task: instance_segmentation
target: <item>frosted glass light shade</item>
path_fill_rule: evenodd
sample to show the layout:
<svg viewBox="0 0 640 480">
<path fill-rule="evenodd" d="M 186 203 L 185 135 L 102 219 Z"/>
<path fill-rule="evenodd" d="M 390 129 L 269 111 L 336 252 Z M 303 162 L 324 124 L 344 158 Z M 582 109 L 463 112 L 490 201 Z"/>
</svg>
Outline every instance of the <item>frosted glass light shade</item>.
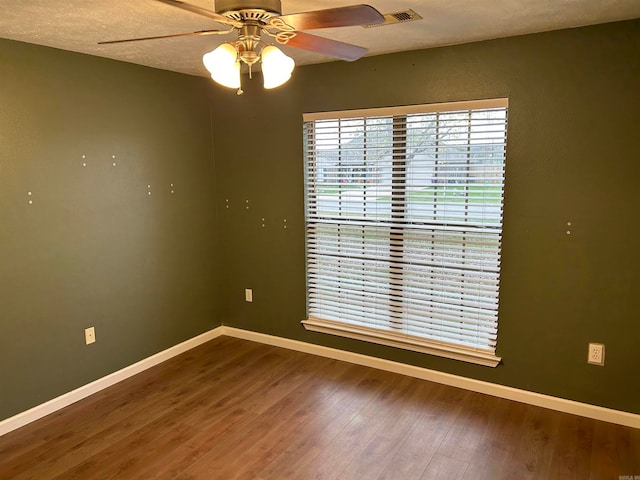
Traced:
<svg viewBox="0 0 640 480">
<path fill-rule="evenodd" d="M 288 81 L 291 76 L 295 63 L 293 59 L 284 54 L 281 50 L 274 46 L 270 45 L 263 48 L 262 53 L 262 71 L 265 89 L 270 89 L 278 87 Z"/>
<path fill-rule="evenodd" d="M 213 80 L 222 85 L 229 88 L 240 88 L 240 63 L 238 59 L 236 48 L 232 45 L 228 43 L 224 43 L 212 51 L 203 55 L 203 63 L 210 73 Z"/>
</svg>

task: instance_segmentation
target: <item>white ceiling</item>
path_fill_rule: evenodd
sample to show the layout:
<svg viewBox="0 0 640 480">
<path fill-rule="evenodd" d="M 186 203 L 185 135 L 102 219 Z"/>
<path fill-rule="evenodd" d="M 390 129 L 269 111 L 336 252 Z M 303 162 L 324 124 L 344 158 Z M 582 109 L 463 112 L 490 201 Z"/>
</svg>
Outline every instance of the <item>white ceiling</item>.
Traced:
<svg viewBox="0 0 640 480">
<path fill-rule="evenodd" d="M 201 62 L 202 55 L 222 42 L 235 39 L 234 35 L 189 37 L 111 45 L 97 45 L 100 41 L 171 34 L 220 28 L 220 24 L 210 19 L 151 0 L 0 0 L 0 37 L 130 62 L 193 75 L 208 76 Z M 636 18 L 640 18 L 640 0 L 369 0 L 370 4 L 384 14 L 411 8 L 422 16 L 422 20 L 368 29 L 360 27 L 316 30 L 310 33 L 366 47 L 371 55 L 433 47 Z M 360 1 L 282 0 L 283 14 L 349 5 Z M 296 49 L 285 48 L 298 65 L 325 62 L 334 59 Z M 214 10 L 212 0 L 184 0 L 189 3 Z"/>
</svg>

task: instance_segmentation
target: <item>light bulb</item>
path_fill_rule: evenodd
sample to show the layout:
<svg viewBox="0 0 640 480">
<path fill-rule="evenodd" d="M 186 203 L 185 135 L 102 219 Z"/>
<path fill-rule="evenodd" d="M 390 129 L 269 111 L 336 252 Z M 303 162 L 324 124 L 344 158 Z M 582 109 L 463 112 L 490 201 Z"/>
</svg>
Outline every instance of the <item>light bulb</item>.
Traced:
<svg viewBox="0 0 640 480">
<path fill-rule="evenodd" d="M 213 80 L 222 85 L 229 88 L 240 88 L 240 63 L 238 59 L 236 48 L 232 45 L 228 43 L 223 43 L 211 52 L 207 53 L 203 56 L 203 62 L 205 66 L 210 73 Z"/>
<path fill-rule="evenodd" d="M 275 88 L 287 82 L 291 76 L 295 63 L 293 59 L 284 54 L 281 50 L 274 46 L 269 45 L 264 47 L 261 54 L 262 58 L 262 71 L 264 82 L 264 89 L 270 89 Z"/>
</svg>

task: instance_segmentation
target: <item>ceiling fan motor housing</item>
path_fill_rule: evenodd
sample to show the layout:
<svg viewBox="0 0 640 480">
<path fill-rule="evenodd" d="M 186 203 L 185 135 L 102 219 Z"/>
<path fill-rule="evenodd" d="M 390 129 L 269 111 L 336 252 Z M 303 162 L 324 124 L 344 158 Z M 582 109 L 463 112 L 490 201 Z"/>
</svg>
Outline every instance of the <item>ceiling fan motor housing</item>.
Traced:
<svg viewBox="0 0 640 480">
<path fill-rule="evenodd" d="M 281 0 L 215 0 L 215 9 L 217 14 L 224 14 L 228 12 L 246 10 L 262 10 L 273 13 L 281 14 Z"/>
</svg>

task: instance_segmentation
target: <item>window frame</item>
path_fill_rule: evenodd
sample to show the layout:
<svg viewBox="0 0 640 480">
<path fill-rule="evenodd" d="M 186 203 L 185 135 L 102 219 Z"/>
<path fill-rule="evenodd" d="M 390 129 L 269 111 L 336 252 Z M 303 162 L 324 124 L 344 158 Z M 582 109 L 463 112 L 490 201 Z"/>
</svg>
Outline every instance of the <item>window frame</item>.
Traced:
<svg viewBox="0 0 640 480">
<path fill-rule="evenodd" d="M 492 367 L 497 366 L 502 359 L 493 352 L 465 346 L 387 330 L 311 316 L 309 314 L 310 295 L 309 280 L 309 214 L 310 210 L 309 185 L 310 176 L 307 155 L 307 145 L 305 145 L 305 212 L 306 234 L 305 247 L 307 275 L 307 318 L 301 322 L 306 330 L 335 335 L 444 357 Z M 505 109 L 504 159 L 501 167 L 505 169 L 508 114 L 508 98 L 493 99 L 420 105 L 415 105 L 329 112 L 307 113 L 303 115 L 303 123 L 321 120 L 332 120 L 374 117 L 390 117 L 394 123 L 392 131 L 392 169 L 396 170 L 399 162 L 406 162 L 406 139 L 404 146 L 395 143 L 397 137 L 396 132 L 401 131 L 402 125 L 397 124 L 404 116 L 405 128 L 408 115 L 416 114 L 428 114 L 501 108 Z M 405 208 L 407 203 L 392 193 L 391 215 L 405 215 L 397 209 Z M 500 217 L 498 237 L 502 236 L 502 220 L 503 198 L 501 195 L 500 208 Z M 497 274 L 499 279 L 501 249 L 500 242 L 498 242 Z M 408 182 L 399 183 L 406 196 Z M 403 227 L 398 226 L 399 236 L 404 236 Z M 497 312 L 498 308 L 496 303 L 496 336 L 497 334 Z M 504 173 L 500 187 L 504 189 Z M 390 186 L 393 192 L 394 186 L 393 179 Z"/>
</svg>

